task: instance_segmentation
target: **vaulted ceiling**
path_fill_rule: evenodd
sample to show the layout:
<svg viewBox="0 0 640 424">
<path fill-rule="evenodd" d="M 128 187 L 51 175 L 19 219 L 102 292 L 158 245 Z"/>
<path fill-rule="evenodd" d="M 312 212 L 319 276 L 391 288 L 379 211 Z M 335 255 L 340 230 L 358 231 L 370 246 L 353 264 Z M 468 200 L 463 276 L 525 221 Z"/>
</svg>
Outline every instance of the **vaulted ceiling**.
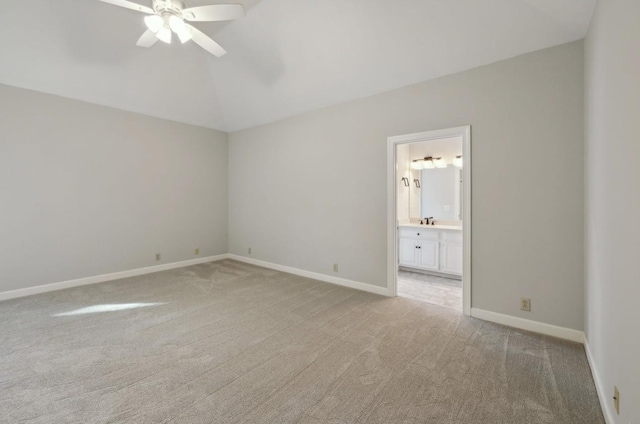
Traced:
<svg viewBox="0 0 640 424">
<path fill-rule="evenodd" d="M 177 121 L 228 131 L 234 131 L 472 68 L 525 53 L 584 38 L 596 0 L 220 0 L 185 0 L 189 7 L 214 3 L 242 3 L 247 13 L 241 20 L 223 23 L 199 23 L 194 25 L 213 38 L 229 52 L 221 58 L 213 57 L 191 42 L 184 45 L 157 43 L 149 49 L 136 47 L 136 41 L 144 31 L 143 14 L 92 0 L 17 0 L 4 2 L 0 11 L 0 83 L 26 88 Z M 149 6 L 151 0 L 135 0 Z"/>
</svg>

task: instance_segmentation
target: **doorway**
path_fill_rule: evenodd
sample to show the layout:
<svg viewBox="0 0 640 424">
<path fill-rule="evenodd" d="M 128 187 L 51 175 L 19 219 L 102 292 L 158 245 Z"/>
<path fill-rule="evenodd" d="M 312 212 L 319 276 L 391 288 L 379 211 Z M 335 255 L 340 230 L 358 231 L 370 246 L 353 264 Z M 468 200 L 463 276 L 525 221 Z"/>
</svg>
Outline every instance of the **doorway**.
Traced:
<svg viewBox="0 0 640 424">
<path fill-rule="evenodd" d="M 471 132 L 470 126 L 460 127 L 392 137 L 388 138 L 388 293 L 394 297 L 399 295 L 450 307 L 454 306 L 466 315 L 470 315 L 471 303 Z"/>
</svg>

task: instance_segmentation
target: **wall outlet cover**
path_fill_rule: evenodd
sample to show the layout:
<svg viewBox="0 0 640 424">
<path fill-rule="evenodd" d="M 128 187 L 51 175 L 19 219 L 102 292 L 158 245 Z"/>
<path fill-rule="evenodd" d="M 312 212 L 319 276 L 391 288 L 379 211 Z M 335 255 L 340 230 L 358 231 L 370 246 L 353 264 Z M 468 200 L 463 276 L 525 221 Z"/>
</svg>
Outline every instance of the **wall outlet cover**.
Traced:
<svg viewBox="0 0 640 424">
<path fill-rule="evenodd" d="M 521 298 L 520 305 L 520 309 L 523 311 L 531 312 L 531 299 L 529 298 Z"/>
</svg>

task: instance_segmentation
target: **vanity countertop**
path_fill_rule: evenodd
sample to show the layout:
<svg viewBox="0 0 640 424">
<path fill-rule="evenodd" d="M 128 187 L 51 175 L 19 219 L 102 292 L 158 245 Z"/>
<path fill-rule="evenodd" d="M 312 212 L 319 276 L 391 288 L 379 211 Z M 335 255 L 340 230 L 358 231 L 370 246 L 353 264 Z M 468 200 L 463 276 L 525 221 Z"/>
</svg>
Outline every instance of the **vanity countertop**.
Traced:
<svg viewBox="0 0 640 424">
<path fill-rule="evenodd" d="M 462 227 L 460 226 L 442 225 L 435 224 L 437 225 L 424 225 L 418 224 L 406 223 L 404 224 L 400 224 L 399 227 L 426 229 L 431 229 L 450 230 L 454 230 L 461 231 Z"/>
</svg>

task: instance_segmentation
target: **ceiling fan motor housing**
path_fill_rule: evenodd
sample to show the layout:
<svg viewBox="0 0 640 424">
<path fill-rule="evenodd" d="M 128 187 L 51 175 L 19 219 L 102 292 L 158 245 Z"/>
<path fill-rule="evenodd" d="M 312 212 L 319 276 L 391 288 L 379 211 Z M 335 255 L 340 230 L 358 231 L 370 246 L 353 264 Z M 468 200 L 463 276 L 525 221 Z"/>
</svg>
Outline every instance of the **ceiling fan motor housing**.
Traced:
<svg viewBox="0 0 640 424">
<path fill-rule="evenodd" d="M 182 13 L 181 11 L 187 7 L 184 2 L 180 0 L 153 0 L 152 7 L 155 12 L 160 15 L 167 12 L 180 16 Z"/>
</svg>

